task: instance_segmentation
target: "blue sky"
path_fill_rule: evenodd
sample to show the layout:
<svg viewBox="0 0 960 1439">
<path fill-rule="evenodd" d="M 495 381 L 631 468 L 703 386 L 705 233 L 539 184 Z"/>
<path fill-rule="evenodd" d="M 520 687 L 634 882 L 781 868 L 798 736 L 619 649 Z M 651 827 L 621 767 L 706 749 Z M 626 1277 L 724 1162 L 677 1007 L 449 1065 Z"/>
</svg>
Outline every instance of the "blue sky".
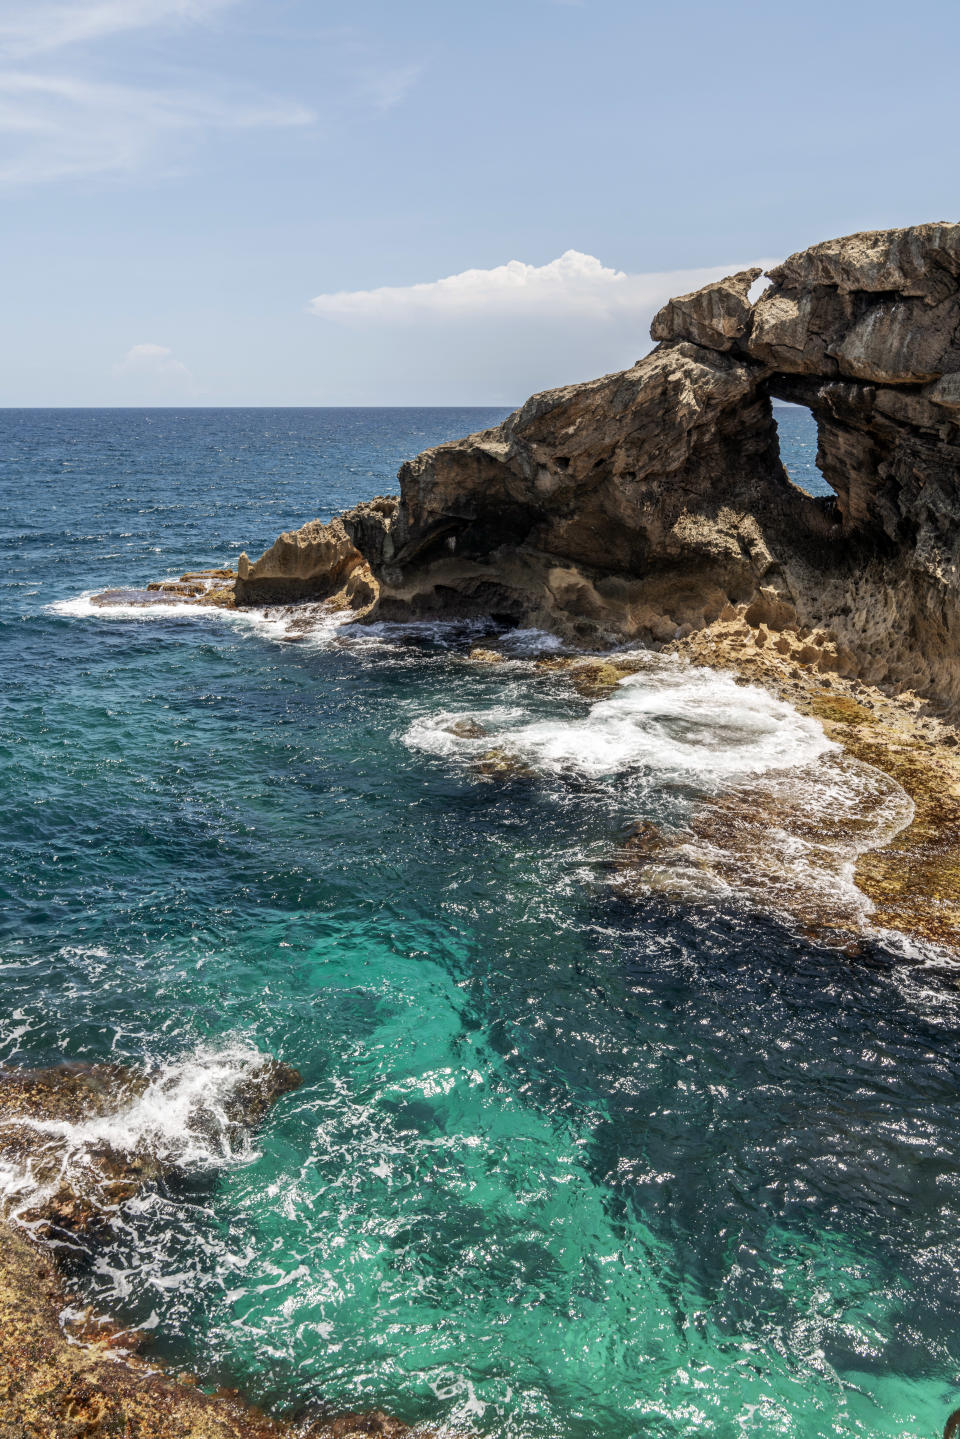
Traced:
<svg viewBox="0 0 960 1439">
<path fill-rule="evenodd" d="M 492 0 L 485 5 L 432 0 L 0 0 L 1 405 L 517 403 L 534 390 L 620 368 L 647 350 L 649 313 L 665 298 L 745 263 L 775 259 L 823 238 L 860 229 L 960 217 L 957 141 L 960 5 L 929 0 L 654 4 L 639 0 Z"/>
</svg>

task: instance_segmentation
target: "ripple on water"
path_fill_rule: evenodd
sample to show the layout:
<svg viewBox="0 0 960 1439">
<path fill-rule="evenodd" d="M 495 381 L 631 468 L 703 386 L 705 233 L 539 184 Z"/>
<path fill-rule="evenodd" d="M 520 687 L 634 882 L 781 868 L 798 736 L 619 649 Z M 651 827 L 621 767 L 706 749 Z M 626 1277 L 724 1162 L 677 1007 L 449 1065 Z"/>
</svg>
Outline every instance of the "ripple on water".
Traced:
<svg viewBox="0 0 960 1439">
<path fill-rule="evenodd" d="M 824 848 L 860 845 L 898 819 L 896 793 L 842 761 L 808 722 L 730 682 L 654 666 L 591 712 L 560 677 L 534 670 L 539 637 L 496 638 L 503 663 L 467 665 L 462 652 L 491 632 L 378 628 L 351 636 L 325 615 L 47 611 L 46 599 L 219 562 L 229 541 L 253 551 L 301 520 L 384 490 L 403 455 L 486 422 L 481 417 L 317 412 L 4 415 L 9 544 L 0 536 L 0 585 L 11 582 L 3 631 L 0 768 L 8 861 L 1 928 L 0 1053 L 23 1065 L 112 1058 L 170 1074 L 172 1114 L 197 1151 L 183 1173 L 136 1197 L 74 1275 L 77 1294 L 156 1334 L 159 1354 L 286 1408 L 317 1398 L 345 1408 L 377 1402 L 407 1418 L 516 1439 L 712 1435 L 716 1439 L 929 1439 L 954 1405 L 960 1346 L 954 1263 L 960 1218 L 960 1011 L 953 989 L 929 981 L 936 956 L 872 935 L 857 965 L 767 914 L 779 875 L 814 861 L 836 882 Z M 222 1153 L 177 1075 L 235 1045 L 294 1063 L 306 1079 L 246 1147 Z M 626 903 L 596 876 L 625 822 L 646 821 L 676 842 L 703 812 L 709 832 L 691 836 L 690 876 L 714 870 L 726 887 L 722 904 Z M 477 784 L 474 764 L 485 748 L 514 746 L 528 778 Z M 442 730 L 467 715 L 491 732 L 475 741 Z M 739 874 L 751 845 L 765 894 Z M 55 486 L 57 509 L 37 505 L 38 485 Z M 68 443 L 71 485 L 56 478 Z"/>
</svg>

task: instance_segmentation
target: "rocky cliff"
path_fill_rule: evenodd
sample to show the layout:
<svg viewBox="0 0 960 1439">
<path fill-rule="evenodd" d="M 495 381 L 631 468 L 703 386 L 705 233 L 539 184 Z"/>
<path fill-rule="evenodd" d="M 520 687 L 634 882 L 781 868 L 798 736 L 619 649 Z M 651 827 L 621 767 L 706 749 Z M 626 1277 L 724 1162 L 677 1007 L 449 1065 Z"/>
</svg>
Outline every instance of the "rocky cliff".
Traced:
<svg viewBox="0 0 960 1439">
<path fill-rule="evenodd" d="M 796 650 L 804 664 L 923 694 L 956 714 L 960 703 L 960 224 L 941 223 L 848 236 L 793 255 L 769 273 L 769 286 L 753 304 L 748 295 L 760 272 L 749 270 L 668 303 L 651 325 L 657 348 L 627 371 L 536 395 L 498 427 L 425 452 L 400 470 L 400 498 L 363 504 L 328 527 L 316 524 L 282 541 L 253 565 L 242 558 L 235 594 L 241 605 L 291 595 L 338 596 L 362 618 L 398 618 L 486 614 L 506 624 L 540 625 L 584 646 L 633 640 L 661 645 L 724 619 Z M 810 406 L 819 429 L 818 463 L 836 498 L 811 498 L 792 484 L 782 466 L 771 401 L 776 397 Z"/>
</svg>

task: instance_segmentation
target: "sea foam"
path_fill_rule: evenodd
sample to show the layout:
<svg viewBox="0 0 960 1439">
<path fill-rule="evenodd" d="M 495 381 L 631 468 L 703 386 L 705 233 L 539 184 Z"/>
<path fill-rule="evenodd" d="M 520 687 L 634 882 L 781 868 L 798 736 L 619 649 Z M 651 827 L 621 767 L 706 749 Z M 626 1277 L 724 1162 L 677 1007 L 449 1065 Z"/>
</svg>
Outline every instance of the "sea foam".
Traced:
<svg viewBox="0 0 960 1439">
<path fill-rule="evenodd" d="M 240 1087 L 254 1078 L 267 1057 L 250 1043 L 236 1039 L 215 1046 L 201 1045 L 181 1057 L 157 1064 L 144 1091 L 113 1112 L 76 1121 L 10 1116 L 7 1122 L 36 1133 L 36 1150 L 56 1153 L 60 1180 L 87 1170 L 91 1154 L 105 1147 L 125 1157 L 148 1153 L 162 1169 L 206 1170 L 248 1162 L 257 1154 L 249 1133 L 228 1110 Z M 38 1181 L 30 1156 L 19 1162 L 8 1159 L 0 1163 L 0 1206 L 12 1213 L 34 1209 L 59 1182 L 48 1177 Z"/>
<path fill-rule="evenodd" d="M 610 697 L 594 704 L 586 715 L 531 719 L 522 708 L 495 707 L 487 711 L 445 712 L 417 719 L 404 736 L 408 746 L 442 754 L 469 753 L 496 746 L 546 775 L 578 774 L 595 780 L 640 770 L 665 779 L 697 779 L 706 787 L 735 777 L 801 766 L 836 748 L 816 720 L 800 714 L 785 702 L 756 687 L 739 685 L 731 675 L 664 660 L 648 671 L 625 678 Z M 487 731 L 482 739 L 460 740 L 447 729 L 456 719 L 474 719 Z"/>
</svg>

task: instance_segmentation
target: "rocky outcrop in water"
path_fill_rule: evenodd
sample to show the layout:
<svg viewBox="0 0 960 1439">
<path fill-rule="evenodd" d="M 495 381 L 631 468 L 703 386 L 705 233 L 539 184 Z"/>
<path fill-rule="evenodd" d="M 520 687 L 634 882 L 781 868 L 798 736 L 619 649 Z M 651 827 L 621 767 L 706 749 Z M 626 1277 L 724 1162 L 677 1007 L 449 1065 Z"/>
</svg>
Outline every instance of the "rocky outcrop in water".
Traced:
<svg viewBox="0 0 960 1439">
<path fill-rule="evenodd" d="M 192 1375 L 174 1373 L 140 1353 L 145 1336 L 72 1307 L 55 1262 L 56 1254 L 76 1252 L 78 1240 L 89 1245 L 120 1204 L 177 1169 L 176 1156 L 136 1107 L 164 1100 L 164 1079 L 123 1065 L 66 1063 L 39 1070 L 0 1069 L 0 1160 L 9 1202 L 0 1223 L 0 1436 L 4 1439 L 73 1439 L 115 1436 L 148 1439 L 403 1439 L 408 1426 L 378 1411 L 329 1417 L 299 1416 L 296 1421 L 274 1420 L 232 1392 L 204 1393 Z M 273 1102 L 299 1085 L 300 1075 L 288 1065 L 263 1057 L 240 1066 L 231 1082 L 196 1100 L 185 1127 L 210 1132 L 218 1148 L 230 1145 L 242 1130 L 260 1122 Z M 63 1250 L 29 1242 L 27 1235 L 54 1237 L 67 1245 Z M 139 1121 L 123 1126 L 124 1115 Z"/>
<path fill-rule="evenodd" d="M 244 553 L 239 558 L 235 594 L 239 604 L 291 603 L 304 599 L 331 601 L 345 608 L 362 609 L 375 599 L 376 593 L 366 561 L 339 518 L 327 524 L 314 519 L 296 532 L 286 532 L 253 564 Z M 387 501 L 387 510 L 392 511 L 395 505 Z"/>
<path fill-rule="evenodd" d="M 146 1072 L 115 1063 L 65 1063 L 38 1070 L 0 1069 L 0 1160 L 7 1169 L 7 1208 L 39 1234 L 62 1228 L 78 1234 L 96 1227 L 147 1184 L 162 1178 L 177 1167 L 177 1155 L 168 1137 L 136 1109 L 148 1096 L 157 1104 L 164 1103 L 166 1086 Z M 275 1100 L 301 1083 L 297 1071 L 268 1057 L 239 1071 L 225 1092 L 210 1095 L 205 1103 L 198 1101 L 185 1122 L 188 1130 L 212 1135 L 219 1146 L 230 1148 L 247 1128 L 259 1123 Z M 22 1182 L 13 1182 L 18 1170 Z"/>
<path fill-rule="evenodd" d="M 367 566 L 359 609 L 367 619 L 489 614 L 505 623 L 542 626 L 585 646 L 629 639 L 659 645 L 734 616 L 790 636 L 802 664 L 924 694 L 956 714 L 960 704 L 960 224 L 941 223 L 849 236 L 792 256 L 770 272 L 770 287 L 751 305 L 748 292 L 760 273 L 749 270 L 668 303 L 652 322 L 657 348 L 626 372 L 536 395 L 497 428 L 427 451 L 400 469 L 400 498 L 359 506 L 332 527 L 309 526 L 296 537 L 297 580 L 314 595 L 342 590 L 342 574 Z M 810 498 L 789 481 L 780 459 L 772 399 L 808 404 L 819 426 L 818 463 L 836 498 Z M 284 583 L 286 559 L 269 550 L 237 585 L 240 603 L 254 597 L 248 583 Z"/>
</svg>

